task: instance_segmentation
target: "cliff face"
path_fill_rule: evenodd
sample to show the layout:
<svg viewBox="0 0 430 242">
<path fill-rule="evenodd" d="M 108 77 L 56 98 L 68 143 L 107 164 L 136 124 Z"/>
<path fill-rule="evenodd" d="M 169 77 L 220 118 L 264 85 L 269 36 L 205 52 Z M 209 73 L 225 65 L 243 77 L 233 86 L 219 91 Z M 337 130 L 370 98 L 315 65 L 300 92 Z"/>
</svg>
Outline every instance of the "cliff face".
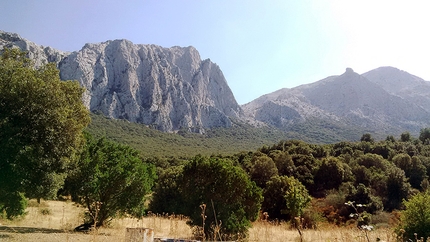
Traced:
<svg viewBox="0 0 430 242">
<path fill-rule="evenodd" d="M 37 65 L 49 62 L 57 62 L 62 80 L 78 80 L 87 90 L 83 98 L 84 103 L 92 112 L 100 112 L 111 118 L 122 119 L 149 125 L 160 130 L 169 132 L 181 129 L 187 129 L 194 132 L 204 132 L 204 128 L 232 126 L 230 118 L 240 118 L 243 111 L 236 101 L 219 67 L 209 60 L 201 60 L 198 51 L 192 47 L 180 47 L 164 48 L 154 45 L 136 45 L 126 40 L 117 40 L 94 44 L 87 44 L 79 51 L 67 53 L 39 46 L 14 34 L 0 32 L 0 48 L 16 46 L 29 52 L 29 56 L 34 59 Z"/>
<path fill-rule="evenodd" d="M 202 61 L 197 50 L 192 47 L 183 48 L 179 47 L 165 48 L 154 45 L 136 45 L 126 40 L 116 40 L 97 44 L 87 44 L 79 52 L 74 52 L 62 60 L 59 65 L 62 80 L 75 79 L 79 80 L 88 91 L 84 98 L 84 103 L 92 111 L 100 111 L 107 116 L 142 123 L 153 126 L 163 131 L 172 131 L 184 128 L 202 132 L 204 128 L 217 127 L 231 127 L 230 117 L 238 118 L 242 112 L 225 80 L 220 68 L 209 60 Z"/>
</svg>

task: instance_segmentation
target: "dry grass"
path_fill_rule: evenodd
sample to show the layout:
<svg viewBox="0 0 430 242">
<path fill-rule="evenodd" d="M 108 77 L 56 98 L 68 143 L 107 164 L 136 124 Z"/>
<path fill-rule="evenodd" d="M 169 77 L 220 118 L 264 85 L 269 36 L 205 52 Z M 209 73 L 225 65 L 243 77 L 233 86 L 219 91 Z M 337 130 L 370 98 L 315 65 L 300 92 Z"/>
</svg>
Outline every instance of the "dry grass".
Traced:
<svg viewBox="0 0 430 242">
<path fill-rule="evenodd" d="M 322 242 L 340 242 L 359 241 L 367 242 L 364 232 L 354 227 L 339 227 L 328 225 L 326 225 L 315 230 L 302 230 L 303 236 L 303 241 Z M 300 241 L 300 237 L 296 229 L 291 229 L 289 224 L 285 223 L 275 224 L 262 221 L 255 222 L 250 230 L 250 237 L 249 241 L 269 242 L 270 241 L 292 241 L 290 242 Z M 389 229 L 378 229 L 368 233 L 370 241 L 375 241 L 379 238 L 384 241 L 391 242 L 396 241 L 393 231 Z"/>
<path fill-rule="evenodd" d="M 167 218 L 154 216 L 137 219 L 126 218 L 113 220 L 109 227 L 91 231 L 87 233 L 72 231 L 77 226 L 83 223 L 83 219 L 84 209 L 70 202 L 52 201 L 42 201 L 40 205 L 33 200 L 29 202 L 28 213 L 24 219 L 17 219 L 12 221 L 4 220 L 0 220 L 0 241 L 44 241 L 48 242 L 67 241 L 125 241 L 125 231 L 127 227 L 135 228 L 136 227 L 153 228 L 156 237 L 177 238 L 191 238 L 192 232 L 190 228 L 186 225 L 186 221 L 175 216 L 171 216 Z"/>
<path fill-rule="evenodd" d="M 50 201 L 43 201 L 40 205 L 31 200 L 27 216 L 23 219 L 11 221 L 4 220 L 0 220 L 0 241 L 44 241 L 48 242 L 65 241 L 125 241 L 125 228 L 129 227 L 133 228 L 136 227 L 153 228 L 156 237 L 169 238 L 192 238 L 192 231 L 186 224 L 186 220 L 175 216 L 151 216 L 140 219 L 136 219 L 126 218 L 113 220 L 108 228 L 101 228 L 87 233 L 77 232 L 72 232 L 74 228 L 82 223 L 83 219 L 83 209 L 70 202 Z M 263 221 L 259 221 L 254 223 L 249 232 L 249 241 L 301 241 L 297 231 L 290 229 L 289 225 L 285 223 L 275 224 Z M 317 230 L 303 230 L 303 237 L 304 241 L 319 241 L 329 242 L 336 241 L 340 242 L 357 241 L 367 241 L 363 232 L 355 228 L 341 228 L 327 225 L 321 227 Z M 379 229 L 369 232 L 370 241 L 376 241 L 377 238 L 387 241 L 396 241 L 392 231 L 388 229 Z"/>
</svg>

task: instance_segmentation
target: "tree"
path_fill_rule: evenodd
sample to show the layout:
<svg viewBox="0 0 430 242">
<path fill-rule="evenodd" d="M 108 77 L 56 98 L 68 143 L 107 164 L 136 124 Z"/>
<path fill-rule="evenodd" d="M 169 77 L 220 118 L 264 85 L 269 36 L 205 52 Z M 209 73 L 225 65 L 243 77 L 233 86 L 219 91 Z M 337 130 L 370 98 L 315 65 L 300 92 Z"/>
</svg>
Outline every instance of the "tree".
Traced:
<svg viewBox="0 0 430 242">
<path fill-rule="evenodd" d="M 315 186 L 317 187 L 317 191 L 321 192 L 325 192 L 325 190 L 337 189 L 344 180 L 346 176 L 344 168 L 348 166 L 347 164 L 343 164 L 338 158 L 334 157 L 328 157 L 323 160 L 321 165 L 316 173 L 315 178 Z"/>
<path fill-rule="evenodd" d="M 288 153 L 288 152 L 278 150 L 274 150 L 269 153 L 269 155 L 275 163 L 276 166 L 278 170 L 278 174 L 281 176 L 285 175 L 286 176 L 292 176 L 295 168 L 294 165 L 292 158 Z"/>
<path fill-rule="evenodd" d="M 398 167 L 404 171 L 405 175 L 409 180 L 409 182 L 413 188 L 420 189 L 421 187 L 421 182 L 427 177 L 426 173 L 427 171 L 426 167 L 422 164 L 422 162 L 419 157 L 415 156 L 411 157 L 407 154 L 402 153 L 404 154 L 397 154 L 397 155 L 393 157 L 393 163 Z"/>
<path fill-rule="evenodd" d="M 386 182 L 386 188 L 387 192 L 386 196 L 386 200 L 384 203 L 384 208 L 389 211 L 396 209 L 400 209 L 401 204 L 403 199 L 407 199 L 409 195 L 411 187 L 407 180 L 405 176 L 405 172 L 397 167 L 392 167 L 387 170 L 388 176 Z"/>
<path fill-rule="evenodd" d="M 257 219 L 262 200 L 262 191 L 255 183 L 250 180 L 248 176 L 242 168 L 234 165 L 231 160 L 212 157 L 209 158 L 198 156 L 184 166 L 182 176 L 178 183 L 178 187 L 184 200 L 185 215 L 190 217 L 190 226 L 203 226 L 206 237 L 215 232 L 213 228 L 218 225 L 221 232 L 229 239 L 238 239 L 238 237 L 244 236 L 251 225 L 251 221 L 255 221 Z M 198 208 L 203 205 L 207 208 L 203 211 Z"/>
<path fill-rule="evenodd" d="M 387 142 L 391 142 L 392 143 L 396 142 L 395 137 L 392 135 L 388 135 L 385 140 Z"/>
<path fill-rule="evenodd" d="M 251 168 L 250 175 L 252 180 L 256 182 L 256 183 L 259 187 L 264 188 L 267 181 L 272 177 L 276 175 L 278 175 L 278 170 L 275 163 L 274 162 L 271 158 L 264 154 L 260 155 L 253 158 L 253 165 Z"/>
<path fill-rule="evenodd" d="M 85 151 L 81 155 L 76 170 L 67 178 L 65 188 L 72 196 L 73 200 L 85 206 L 88 210 L 89 217 L 84 226 L 94 225 L 98 226 L 102 226 L 108 221 L 118 215 L 127 214 L 136 217 L 140 217 L 144 215 L 144 208 L 145 196 L 150 193 L 156 178 L 155 167 L 151 164 L 142 162 L 137 151 L 125 145 L 114 143 L 103 138 L 96 140 L 87 135 L 87 142 Z"/>
<path fill-rule="evenodd" d="M 365 206 L 364 210 L 369 213 L 374 213 L 379 210 L 382 210 L 383 206 L 382 201 L 377 197 L 372 195 L 370 189 L 363 184 L 358 184 L 358 186 L 357 187 L 349 186 L 348 189 L 348 194 L 346 197 L 346 202 L 353 202 L 357 204 L 361 204 Z M 354 213 L 354 209 L 350 207 L 350 213 Z"/>
<path fill-rule="evenodd" d="M 400 141 L 403 142 L 408 142 L 412 140 L 411 135 L 409 132 L 403 132 L 400 137 Z"/>
<path fill-rule="evenodd" d="M 373 143 L 374 141 L 374 140 L 370 133 L 366 133 L 364 134 L 363 134 L 360 140 L 362 142 L 368 142 Z"/>
<path fill-rule="evenodd" d="M 283 176 L 274 176 L 268 181 L 264 190 L 264 199 L 262 207 L 262 211 L 269 213 L 269 218 L 273 219 L 277 219 L 290 220 L 297 216 L 301 215 L 303 210 L 307 205 L 310 201 L 310 197 L 306 188 L 298 180 L 293 177 Z"/>
<path fill-rule="evenodd" d="M 84 91 L 76 81 L 60 81 L 59 73 L 54 64 L 48 64 L 37 69 L 33 67 L 32 63 L 23 53 L 16 49 L 5 49 L 0 59 L 0 195 L 0 211 L 5 210 L 9 217 L 18 216 L 24 211 L 25 207 L 10 210 L 18 204 L 26 205 L 21 200 L 24 196 L 32 198 L 53 198 L 63 182 L 69 165 L 73 162 L 83 143 L 82 131 L 88 124 L 90 120 L 88 111 L 83 104 L 81 99 Z"/>
<path fill-rule="evenodd" d="M 419 140 L 424 144 L 430 144 L 430 128 L 423 128 L 425 129 L 421 129 L 419 137 Z"/>
<path fill-rule="evenodd" d="M 430 235 L 430 204 L 428 201 L 430 200 L 430 196 L 429 192 L 423 192 L 415 195 L 408 200 L 404 200 L 403 203 L 406 209 L 402 212 L 400 229 L 401 227 L 404 231 L 404 235 L 398 230 L 399 235 L 404 236 L 405 242 L 408 238 L 411 241 L 415 239 L 415 235 L 416 233 L 418 238 L 428 238 Z"/>
<path fill-rule="evenodd" d="M 159 175 L 157 184 L 156 185 L 149 205 L 149 209 L 151 212 L 160 214 L 165 213 L 185 214 L 184 207 L 185 202 L 178 187 L 178 181 L 182 174 L 183 166 L 173 166 L 163 170 Z"/>
</svg>

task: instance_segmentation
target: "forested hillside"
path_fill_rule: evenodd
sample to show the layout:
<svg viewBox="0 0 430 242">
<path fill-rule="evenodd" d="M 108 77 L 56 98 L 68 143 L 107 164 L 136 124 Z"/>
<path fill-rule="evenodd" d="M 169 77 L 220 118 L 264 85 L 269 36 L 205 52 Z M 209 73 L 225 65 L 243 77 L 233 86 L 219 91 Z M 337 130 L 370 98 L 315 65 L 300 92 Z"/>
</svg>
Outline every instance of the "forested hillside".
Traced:
<svg viewBox="0 0 430 242">
<path fill-rule="evenodd" d="M 118 120 L 107 118 L 102 115 L 91 114 L 92 120 L 87 130 L 96 137 L 102 137 L 104 136 L 117 142 L 127 144 L 140 151 L 142 157 L 192 157 L 198 154 L 205 155 L 231 155 L 243 151 L 252 151 L 263 145 L 268 145 L 288 137 L 299 138 L 299 136 L 293 133 L 289 134 L 267 127 L 257 128 L 235 121 L 233 126 L 229 128 L 214 128 L 209 130 L 204 134 L 198 134 L 189 132 L 182 130 L 176 133 L 167 133 L 156 130 L 141 124 L 134 123 L 124 120 Z"/>
</svg>

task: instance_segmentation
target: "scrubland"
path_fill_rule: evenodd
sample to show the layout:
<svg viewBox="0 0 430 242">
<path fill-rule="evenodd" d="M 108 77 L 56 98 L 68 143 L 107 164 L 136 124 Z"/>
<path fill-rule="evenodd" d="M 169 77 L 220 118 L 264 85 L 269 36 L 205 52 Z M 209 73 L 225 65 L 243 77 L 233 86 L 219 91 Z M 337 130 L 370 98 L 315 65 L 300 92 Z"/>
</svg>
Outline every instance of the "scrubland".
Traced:
<svg viewBox="0 0 430 242">
<path fill-rule="evenodd" d="M 126 241 L 126 228 L 134 228 L 139 227 L 152 228 L 156 238 L 162 238 L 185 239 L 192 238 L 192 230 L 186 223 L 186 219 L 179 216 L 166 215 L 154 216 L 147 216 L 140 219 L 123 218 L 112 220 L 109 226 L 86 232 L 74 232 L 73 229 L 82 223 L 84 214 L 84 209 L 71 202 L 63 201 L 43 201 L 39 204 L 31 199 L 27 211 L 27 215 L 23 218 L 10 221 L 6 220 L 0 220 L 0 241 L 44 241 L 48 242 L 67 241 Z M 352 225 L 350 226 L 339 227 L 325 223 L 321 223 L 317 229 L 303 230 L 303 241 L 322 241 L 326 242 L 333 241 L 367 241 L 366 234 Z M 249 241 L 300 241 L 300 237 L 297 230 L 291 229 L 289 224 L 285 223 L 274 223 L 260 220 L 253 223 L 252 227 L 249 231 Z M 370 241 L 377 241 L 378 238 L 384 241 L 396 241 L 395 236 L 392 229 L 385 227 L 370 231 L 367 235 Z"/>
</svg>

